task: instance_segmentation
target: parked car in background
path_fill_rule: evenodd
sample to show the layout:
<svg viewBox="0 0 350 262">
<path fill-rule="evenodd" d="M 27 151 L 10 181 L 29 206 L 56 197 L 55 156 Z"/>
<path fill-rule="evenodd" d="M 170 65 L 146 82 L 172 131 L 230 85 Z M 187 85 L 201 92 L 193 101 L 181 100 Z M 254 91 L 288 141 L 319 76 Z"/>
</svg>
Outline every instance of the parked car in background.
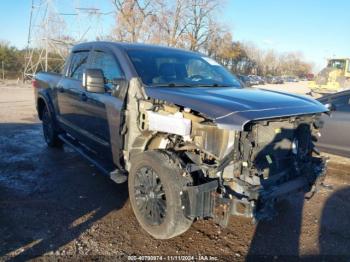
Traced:
<svg viewBox="0 0 350 262">
<path fill-rule="evenodd" d="M 286 76 L 285 82 L 298 82 L 299 81 L 298 78 L 291 76 L 287 77 Z"/>
<path fill-rule="evenodd" d="M 282 78 L 281 77 L 273 76 L 268 76 L 270 77 L 266 77 L 266 79 L 267 83 L 272 84 L 283 84 L 284 82 Z"/>
<path fill-rule="evenodd" d="M 260 85 L 264 85 L 265 83 L 265 79 L 264 78 L 260 76 L 256 76 L 256 78 L 258 81 Z"/>
<path fill-rule="evenodd" d="M 326 116 L 321 117 L 324 123 L 324 127 L 321 131 L 321 136 L 318 143 L 318 147 L 322 150 L 329 153 L 350 157 L 350 93 L 350 89 L 342 92 L 331 94 L 318 99 L 322 103 L 326 105 L 332 111 L 330 117 Z"/>
<path fill-rule="evenodd" d="M 254 75 L 249 75 L 250 78 L 252 83 L 254 84 L 252 85 L 263 85 L 265 84 L 265 80 L 260 76 Z"/>
<path fill-rule="evenodd" d="M 250 87 L 253 85 L 251 81 L 251 78 L 247 76 L 243 75 L 237 75 L 237 76 L 242 83 L 245 85 L 243 86 Z"/>
<path fill-rule="evenodd" d="M 282 77 L 278 76 L 277 78 L 276 76 L 276 83 L 279 84 L 284 84 L 284 81 Z"/>
<path fill-rule="evenodd" d="M 259 85 L 259 80 L 255 78 L 257 77 L 254 77 L 256 76 L 250 75 L 248 76 L 250 80 L 251 86 L 255 85 Z"/>
<path fill-rule="evenodd" d="M 275 79 L 276 81 L 275 77 L 271 76 L 268 76 L 265 78 L 267 83 L 270 84 L 276 84 Z"/>
</svg>

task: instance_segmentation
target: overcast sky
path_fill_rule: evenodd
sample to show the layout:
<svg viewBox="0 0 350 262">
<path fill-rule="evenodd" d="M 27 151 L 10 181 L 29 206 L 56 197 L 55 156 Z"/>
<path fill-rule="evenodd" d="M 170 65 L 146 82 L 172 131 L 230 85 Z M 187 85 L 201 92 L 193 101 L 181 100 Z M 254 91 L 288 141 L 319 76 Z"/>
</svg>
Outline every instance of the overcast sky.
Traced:
<svg viewBox="0 0 350 262">
<path fill-rule="evenodd" d="M 229 27 L 232 32 L 234 40 L 254 43 L 264 49 L 273 49 L 278 52 L 297 51 L 302 52 L 308 61 L 315 63 L 317 70 L 324 66 L 326 58 L 335 56 L 340 57 L 350 56 L 350 1 L 344 0 L 262 0 L 224 0 L 225 6 L 219 13 L 221 22 Z M 18 48 L 25 48 L 27 40 L 31 0 L 0 0 L 0 40 L 7 40 Z M 113 10 L 109 0 L 50 0 L 56 3 L 58 12 L 73 12 L 74 4 L 83 7 L 93 7 L 100 8 L 103 13 Z M 108 34 L 114 21 L 111 15 L 107 15 L 100 19 L 103 32 Z"/>
</svg>

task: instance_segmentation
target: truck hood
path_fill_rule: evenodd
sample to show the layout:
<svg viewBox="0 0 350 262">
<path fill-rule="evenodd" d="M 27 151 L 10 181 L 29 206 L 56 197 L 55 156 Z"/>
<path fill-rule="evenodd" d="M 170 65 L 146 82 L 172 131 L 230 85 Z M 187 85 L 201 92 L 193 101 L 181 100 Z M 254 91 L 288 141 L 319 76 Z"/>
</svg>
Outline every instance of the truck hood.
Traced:
<svg viewBox="0 0 350 262">
<path fill-rule="evenodd" d="M 223 128 L 239 130 L 243 130 L 245 124 L 253 120 L 257 120 L 281 117 L 308 114 L 320 113 L 329 111 L 319 102 L 305 96 L 284 93 L 275 91 L 246 88 L 216 87 L 148 87 L 144 89 L 148 97 L 162 100 L 191 109 L 205 115 L 207 117 Z"/>
</svg>

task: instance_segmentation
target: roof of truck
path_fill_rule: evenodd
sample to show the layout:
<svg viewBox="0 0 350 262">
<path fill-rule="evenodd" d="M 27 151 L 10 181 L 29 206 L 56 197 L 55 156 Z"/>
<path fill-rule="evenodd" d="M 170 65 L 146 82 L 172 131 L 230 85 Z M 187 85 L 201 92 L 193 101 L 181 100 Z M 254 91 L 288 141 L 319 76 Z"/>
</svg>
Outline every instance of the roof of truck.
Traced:
<svg viewBox="0 0 350 262">
<path fill-rule="evenodd" d="M 342 57 L 337 57 L 335 58 L 329 58 L 328 61 L 333 60 L 350 60 L 350 58 Z"/>
<path fill-rule="evenodd" d="M 195 54 L 197 54 L 200 52 L 195 52 L 188 50 L 184 49 L 165 46 L 160 45 L 156 45 L 139 43 L 116 42 L 110 41 L 93 41 L 91 42 L 86 42 L 78 44 L 73 47 L 73 51 L 80 49 L 89 48 L 93 46 L 99 46 L 101 47 L 106 46 L 110 46 L 112 45 L 116 47 L 121 48 L 125 50 L 136 50 L 144 49 L 153 50 L 157 49 L 158 50 L 160 49 L 172 51 L 178 51 L 187 52 Z"/>
</svg>

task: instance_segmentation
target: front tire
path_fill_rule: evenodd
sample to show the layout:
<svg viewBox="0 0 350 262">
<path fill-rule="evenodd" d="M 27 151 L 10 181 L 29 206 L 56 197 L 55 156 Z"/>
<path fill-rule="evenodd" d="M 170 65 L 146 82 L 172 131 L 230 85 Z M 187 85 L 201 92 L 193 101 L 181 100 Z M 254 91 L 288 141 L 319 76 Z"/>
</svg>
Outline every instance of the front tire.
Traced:
<svg viewBox="0 0 350 262">
<path fill-rule="evenodd" d="M 183 233 L 189 229 L 193 221 L 185 216 L 181 199 L 183 187 L 188 183 L 188 180 L 182 176 L 183 171 L 180 166 L 175 163 L 171 156 L 159 151 L 148 151 L 137 156 L 132 159 L 131 168 L 129 175 L 128 182 L 130 201 L 136 217 L 142 228 L 156 239 L 168 239 L 174 237 Z"/>
<path fill-rule="evenodd" d="M 61 147 L 63 143 L 62 142 L 59 138 L 58 135 L 58 133 L 55 127 L 54 122 L 50 113 L 46 107 L 43 109 L 42 118 L 42 124 L 44 137 L 45 141 L 49 147 Z"/>
</svg>

